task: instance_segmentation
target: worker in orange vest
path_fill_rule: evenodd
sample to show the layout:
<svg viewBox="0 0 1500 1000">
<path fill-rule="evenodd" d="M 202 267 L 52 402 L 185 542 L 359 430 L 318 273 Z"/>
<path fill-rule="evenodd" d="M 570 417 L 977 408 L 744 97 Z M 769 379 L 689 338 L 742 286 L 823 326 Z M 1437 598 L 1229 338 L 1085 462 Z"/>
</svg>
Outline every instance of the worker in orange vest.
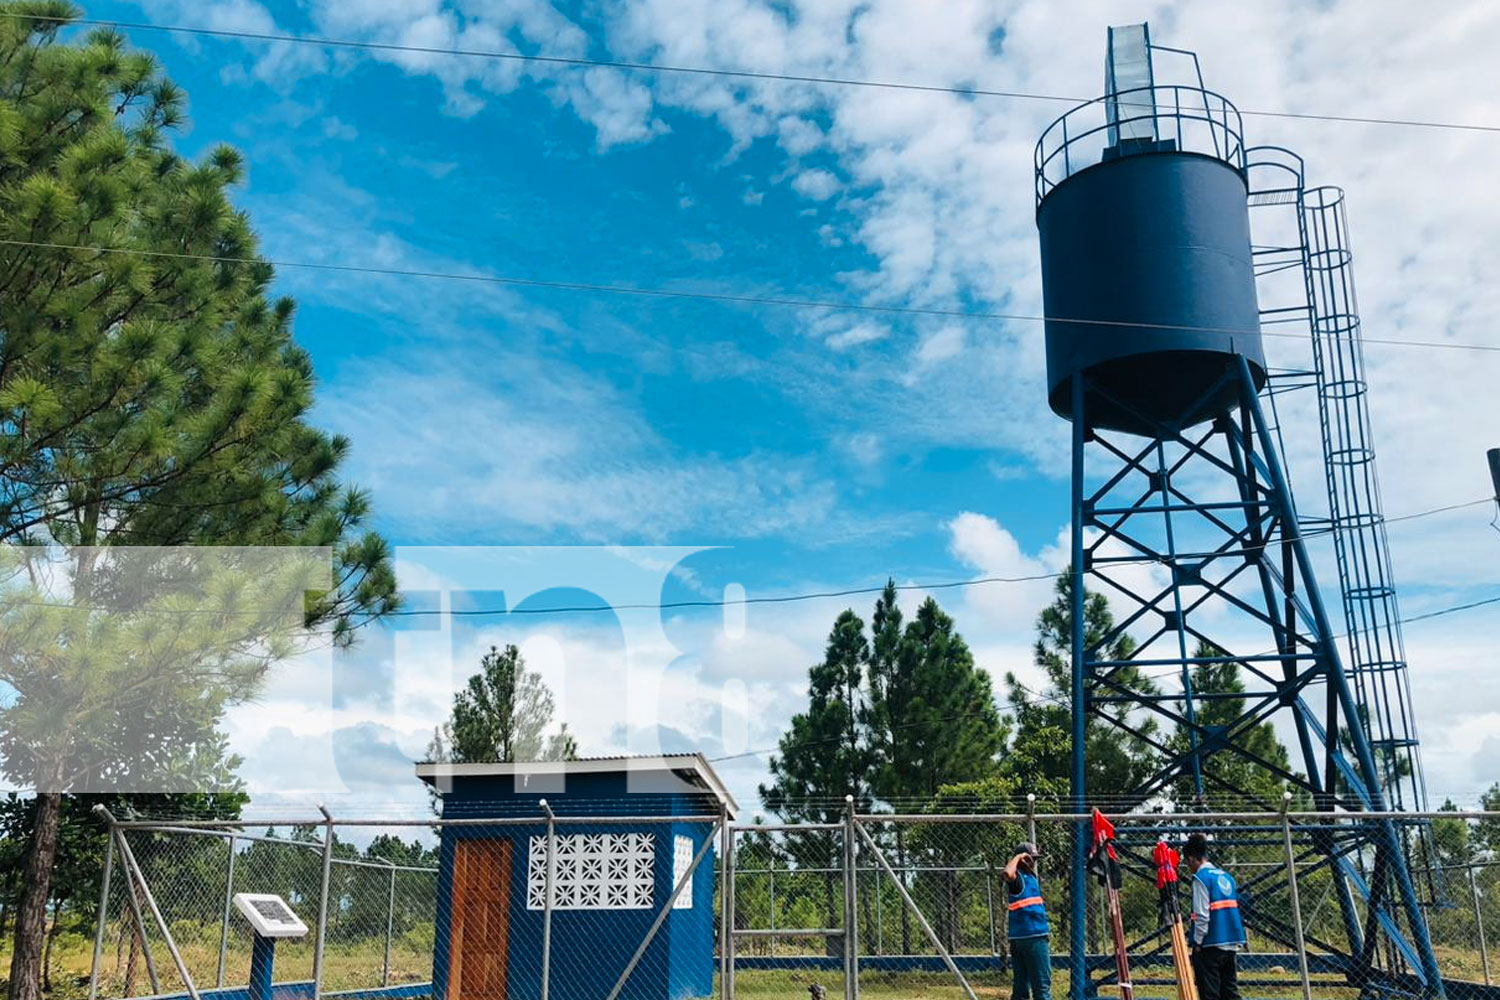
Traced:
<svg viewBox="0 0 1500 1000">
<path fill-rule="evenodd" d="M 1240 913 L 1237 886 L 1233 876 L 1210 862 L 1207 857 L 1207 839 L 1199 832 L 1188 837 L 1182 851 L 1182 861 L 1193 875 L 1192 892 L 1192 928 L 1190 939 L 1193 950 L 1192 962 L 1200 1000 L 1240 1000 L 1237 978 L 1237 954 L 1246 944 L 1245 927 Z"/>
<path fill-rule="evenodd" d="M 1035 865 L 1041 853 L 1034 843 L 1024 842 L 1017 846 L 1015 854 L 1004 868 L 1008 915 L 1007 922 L 1013 980 L 1013 1000 L 1051 1000 L 1051 966 L 1049 941 L 1050 929 Z"/>
</svg>

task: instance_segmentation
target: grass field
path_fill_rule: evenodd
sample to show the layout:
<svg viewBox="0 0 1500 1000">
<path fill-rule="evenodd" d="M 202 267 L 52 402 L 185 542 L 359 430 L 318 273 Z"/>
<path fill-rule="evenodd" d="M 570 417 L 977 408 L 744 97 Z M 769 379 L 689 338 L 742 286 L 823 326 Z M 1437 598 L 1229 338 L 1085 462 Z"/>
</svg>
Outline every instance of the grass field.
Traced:
<svg viewBox="0 0 1500 1000">
<path fill-rule="evenodd" d="M 810 985 L 823 986 L 829 1000 L 842 1000 L 844 983 L 841 971 L 743 969 L 735 974 L 736 1000 L 810 1000 Z M 964 992 L 952 975 L 933 972 L 890 972 L 861 969 L 858 993 L 869 1000 L 965 1000 Z M 365 941 L 351 944 L 329 943 L 325 953 L 325 988 L 330 991 L 381 986 L 384 941 Z M 53 949 L 51 999 L 76 1000 L 86 996 L 93 939 L 80 934 L 61 934 Z M 390 984 L 425 982 L 431 978 L 432 950 L 426 943 L 398 940 L 392 944 Z M 1301 1000 L 1301 989 L 1294 969 L 1241 974 L 1255 982 L 1242 989 L 1244 996 L 1269 1000 Z M 218 941 L 179 941 L 183 957 L 200 988 L 212 988 L 217 978 Z M 277 981 L 312 978 L 311 942 L 283 943 L 277 953 Z M 1439 959 L 1451 979 L 1483 982 L 1480 953 L 1439 947 Z M 1010 975 L 996 970 L 968 974 L 969 983 L 980 1000 L 1003 1000 L 1011 995 Z M 1165 969 L 1138 970 L 1137 1000 L 1176 998 L 1174 986 L 1164 981 Z M 123 960 L 117 965 L 117 950 L 105 947 L 100 997 L 123 996 Z M 242 984 L 248 980 L 249 950 L 232 946 L 225 964 L 225 984 Z M 181 982 L 164 947 L 153 947 L 163 992 L 182 991 Z M 1313 983 L 1313 995 L 1321 1000 L 1351 1000 L 1356 991 L 1326 979 Z M 1053 997 L 1067 997 L 1068 973 L 1060 969 L 1053 977 Z M 137 973 L 133 996 L 150 994 L 150 984 L 143 965 Z M 0 944 L 0 972 L 9 970 L 9 941 Z M 1105 988 L 1101 996 L 1118 997 L 1118 990 Z M 555 1000 L 576 1000 L 557 992 Z"/>
</svg>

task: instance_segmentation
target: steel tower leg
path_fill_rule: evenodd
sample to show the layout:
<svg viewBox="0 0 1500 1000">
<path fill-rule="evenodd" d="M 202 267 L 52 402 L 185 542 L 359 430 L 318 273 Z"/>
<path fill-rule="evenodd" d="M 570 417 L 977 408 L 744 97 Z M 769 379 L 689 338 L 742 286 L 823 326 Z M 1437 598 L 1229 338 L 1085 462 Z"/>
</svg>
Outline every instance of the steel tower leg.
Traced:
<svg viewBox="0 0 1500 1000">
<path fill-rule="evenodd" d="M 1087 802 L 1084 719 L 1092 717 L 1125 732 L 1161 766 L 1132 789 L 1099 789 L 1124 806 L 1192 795 L 1201 781 L 1233 796 L 1237 805 L 1270 811 L 1279 807 L 1206 765 L 1217 755 L 1239 757 L 1325 808 L 1350 813 L 1350 819 L 1298 830 L 1310 871 L 1327 870 L 1337 889 L 1346 940 L 1341 944 L 1313 940 L 1364 994 L 1415 994 L 1443 998 L 1443 985 L 1396 825 L 1386 818 L 1358 820 L 1357 813 L 1384 809 L 1380 775 L 1314 574 L 1284 472 L 1247 363 L 1238 357 L 1205 396 L 1233 388 L 1239 403 L 1210 424 L 1187 428 L 1158 423 L 1151 439 L 1095 431 L 1086 425 L 1085 402 L 1095 393 L 1110 407 L 1125 405 L 1078 377 L 1073 387 L 1073 760 L 1073 803 Z M 1145 678 L 1154 671 L 1183 676 L 1205 664 L 1234 664 L 1246 682 L 1237 717 L 1225 725 L 1205 725 L 1191 709 L 1191 690 L 1162 690 Z M 1286 712 L 1295 720 L 1302 770 L 1258 754 L 1239 738 Z M 1071 995 L 1080 1000 L 1092 989 L 1084 947 L 1083 838 L 1074 841 Z M 1245 913 L 1249 923 L 1272 938 L 1294 946 L 1295 936 L 1265 903 L 1286 889 L 1269 875 L 1245 880 L 1260 902 Z M 1110 596 L 1118 620 L 1110 635 L 1088 638 L 1084 626 L 1085 586 Z M 1139 720 L 1148 715 L 1190 737 L 1175 743 Z M 1373 860 L 1369 881 L 1360 876 L 1357 861 Z M 1113 652 L 1125 635 L 1137 643 L 1127 653 Z M 1382 945 L 1399 958 L 1380 968 Z"/>
<path fill-rule="evenodd" d="M 1411 942 L 1432 996 L 1444 997 L 1444 986 L 1425 918 L 1406 859 L 1404 846 L 1391 819 L 1378 820 L 1377 865 L 1383 863 L 1401 901 Z M 1358 708 L 1338 656 L 1333 632 L 1319 591 L 1312 585 L 1308 596 L 1322 640 L 1329 681 L 1337 690 L 1364 780 L 1371 809 L 1384 812 L 1388 806 L 1366 728 L 1359 724 Z M 1315 577 L 1292 505 L 1291 494 L 1271 439 L 1244 357 L 1239 358 L 1242 405 L 1251 414 L 1275 495 L 1280 499 L 1286 524 L 1292 525 L 1293 547 L 1304 578 L 1311 584 Z"/>
<path fill-rule="evenodd" d="M 1085 492 L 1084 461 L 1087 436 L 1085 425 L 1085 378 L 1080 375 L 1072 380 L 1072 534 L 1071 538 L 1073 586 L 1072 593 L 1072 743 L 1071 808 L 1078 813 L 1086 812 L 1085 729 L 1088 702 L 1086 693 L 1085 606 L 1085 543 L 1082 498 Z M 1073 862 L 1070 873 L 1070 1000 L 1084 1000 L 1087 995 L 1087 945 L 1086 866 L 1090 837 L 1088 825 L 1080 820 L 1074 829 Z"/>
</svg>

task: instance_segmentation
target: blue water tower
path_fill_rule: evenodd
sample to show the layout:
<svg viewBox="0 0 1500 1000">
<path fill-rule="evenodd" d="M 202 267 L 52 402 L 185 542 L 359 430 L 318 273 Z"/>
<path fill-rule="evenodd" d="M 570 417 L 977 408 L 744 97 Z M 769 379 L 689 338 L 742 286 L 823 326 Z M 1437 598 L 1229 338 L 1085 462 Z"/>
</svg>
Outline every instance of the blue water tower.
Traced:
<svg viewBox="0 0 1500 1000">
<path fill-rule="evenodd" d="M 1036 152 L 1037 209 L 1045 308 L 1049 401 L 1053 411 L 1072 420 L 1073 380 L 1087 375 L 1089 386 L 1083 401 L 1087 425 L 1155 436 L 1159 424 L 1189 426 L 1222 412 L 1235 401 L 1233 387 L 1220 384 L 1235 355 L 1246 357 L 1259 388 L 1265 378 L 1248 215 L 1245 154 L 1240 116 L 1228 101 L 1198 86 L 1161 85 L 1154 80 L 1149 28 L 1145 24 L 1109 29 L 1105 95 L 1064 115 L 1042 136 Z"/>
<path fill-rule="evenodd" d="M 1356 329 L 1346 253 L 1315 253 L 1307 233 L 1320 218 L 1304 188 L 1301 158 L 1291 151 L 1245 146 L 1241 117 L 1229 101 L 1205 88 L 1195 55 L 1153 44 L 1146 24 L 1109 30 L 1104 95 L 1066 112 L 1041 135 L 1034 160 L 1050 408 L 1071 422 L 1071 811 L 1083 812 L 1101 794 L 1120 812 L 1157 808 L 1165 796 L 1196 806 L 1259 802 L 1259 793 L 1215 765 L 1232 758 L 1277 779 L 1329 812 L 1386 814 L 1386 785 L 1365 718 L 1375 718 L 1347 672 L 1280 454 L 1281 425 L 1268 421 L 1261 397 L 1269 394 L 1256 282 L 1268 300 L 1267 322 L 1302 323 L 1312 346 L 1344 352 Z M 1406 837 L 1387 816 L 1339 828 L 1352 847 L 1299 828 L 1300 850 L 1328 869 L 1346 945 L 1325 948 L 1319 958 L 1362 992 L 1443 997 L 1444 985 L 1404 847 Z M 1146 743 L 1145 720 L 1182 734 L 1136 782 L 1089 788 L 1089 721 Z M 1115 964 L 1087 953 L 1086 825 L 1076 828 L 1070 877 L 1069 963 L 1071 1000 L 1096 996 Z M 1274 914 L 1289 912 L 1286 887 L 1260 878 L 1246 924 L 1271 941 L 1288 939 Z M 1238 737 L 1268 722 L 1291 734 L 1295 765 L 1268 761 Z M 1343 407 L 1357 379 L 1319 376 L 1324 412 Z M 1087 628 L 1085 600 L 1091 594 L 1109 599 L 1115 622 L 1106 629 Z M 1240 680 L 1233 704 L 1206 667 L 1230 668 Z M 1182 836 L 1196 826 L 1167 818 L 1154 836 Z M 1291 213 L 1269 231 L 1260 229 L 1271 209 Z M 1371 858 L 1369 878 L 1349 864 L 1352 857 Z M 1396 967 L 1381 968 L 1381 954 L 1400 954 Z M 1283 305 L 1287 280 L 1301 302 Z M 1252 211 L 1264 239 L 1251 240 Z"/>
</svg>

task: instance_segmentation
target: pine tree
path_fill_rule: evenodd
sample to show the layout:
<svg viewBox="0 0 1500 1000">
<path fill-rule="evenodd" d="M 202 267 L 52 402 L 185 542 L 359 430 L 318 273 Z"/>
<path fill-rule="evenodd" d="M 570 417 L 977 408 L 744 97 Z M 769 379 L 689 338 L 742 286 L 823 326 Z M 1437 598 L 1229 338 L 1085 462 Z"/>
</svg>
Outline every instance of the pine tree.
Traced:
<svg viewBox="0 0 1500 1000">
<path fill-rule="evenodd" d="M 863 666 L 870 653 L 862 620 L 851 610 L 845 610 L 836 620 L 829 634 L 824 659 L 809 670 L 808 709 L 794 716 L 769 764 L 773 782 L 759 789 L 765 807 L 787 820 L 823 823 L 841 822 L 844 812 L 844 796 L 853 795 L 861 812 L 869 808 L 871 761 L 862 692 Z M 836 926 L 838 915 L 833 871 L 841 865 L 834 839 L 822 833 L 790 836 L 786 847 L 799 866 L 826 871 L 822 879 L 826 926 Z M 829 938 L 829 954 L 836 954 L 841 943 Z"/>
<path fill-rule="evenodd" d="M 361 530 L 369 502 L 337 481 L 348 444 L 305 423 L 313 398 L 312 364 L 291 340 L 292 303 L 267 298 L 273 269 L 258 258 L 249 220 L 231 206 L 227 193 L 245 173 L 238 152 L 219 146 L 195 164 L 174 154 L 167 139 L 184 117 L 184 97 L 147 54 L 129 51 L 119 34 L 98 30 L 76 44 L 58 44 L 57 32 L 77 11 L 55 0 L 0 4 L 0 241 L 0 413 L 0 542 L 68 547 L 67 579 L 75 608 L 39 607 L 24 594 L 0 608 L 8 655 L 0 658 L 0 680 L 14 692 L 0 712 L 5 774 L 13 783 L 39 789 L 18 906 L 9 990 L 12 1000 L 37 1000 L 64 790 L 157 775 L 194 784 L 224 779 L 228 769 L 213 736 L 225 706 L 254 693 L 273 648 L 249 655 L 256 622 L 244 622 L 238 635 L 216 635 L 205 621 L 190 627 L 199 656 L 150 656 L 163 605 L 101 623 L 90 604 L 117 598 L 121 581 L 98 551 L 121 546 L 325 546 L 334 550 L 334 582 L 306 607 L 306 623 L 327 625 L 338 643 L 352 642 L 357 625 L 394 607 L 394 579 L 384 541 Z M 250 588 L 219 575 L 204 581 L 253 608 Z M 149 570 L 168 581 L 182 566 L 163 556 Z M 119 751 L 148 743 L 155 748 L 143 759 Z"/>
<path fill-rule="evenodd" d="M 884 691 L 883 717 L 889 720 L 888 755 L 882 772 L 890 800 L 919 799 L 925 809 L 946 785 L 983 780 L 996 772 L 996 759 L 1004 743 L 1004 730 L 999 716 L 989 675 L 978 668 L 969 649 L 952 620 L 930 596 L 922 603 L 903 634 L 895 668 Z M 958 887 L 954 871 L 940 873 L 935 889 L 941 902 L 938 933 L 953 947 L 957 945 Z M 897 853 L 904 867 L 907 850 L 905 832 L 898 829 Z M 908 946 L 909 927 L 903 922 L 903 948 Z"/>
<path fill-rule="evenodd" d="M 845 610 L 836 620 L 829 635 L 823 660 L 809 670 L 808 709 L 794 716 L 769 765 L 773 780 L 771 786 L 761 786 L 761 796 L 767 808 L 783 816 L 817 822 L 836 822 L 842 818 L 844 796 L 853 794 L 860 809 L 868 808 L 870 789 L 870 761 L 863 700 L 862 675 L 869 648 L 863 632 L 864 623 L 852 610 Z"/>
<path fill-rule="evenodd" d="M 1220 749 L 1200 758 L 1206 803 L 1234 809 L 1269 810 L 1280 808 L 1286 781 L 1257 760 L 1289 773 L 1289 755 L 1270 722 L 1263 722 L 1237 732 L 1232 739 L 1235 749 Z M 1197 724 L 1210 730 L 1223 729 L 1245 715 L 1245 698 L 1224 696 L 1245 694 L 1238 664 L 1231 662 L 1195 664 L 1188 673 L 1194 697 L 1194 713 Z M 1198 806 L 1190 772 L 1177 781 L 1173 794 L 1180 805 Z M 1193 747 L 1186 726 L 1178 726 L 1169 743 L 1175 752 L 1185 754 Z M 1193 654 L 1196 659 L 1226 657 L 1224 650 L 1201 641 Z"/>
<path fill-rule="evenodd" d="M 931 800 L 944 785 L 979 780 L 993 773 L 1005 739 L 989 675 L 978 668 L 965 641 L 933 598 L 926 599 L 904 631 L 895 668 L 885 684 L 881 716 L 888 721 L 887 744 L 890 750 L 884 764 L 882 798 Z"/>
<path fill-rule="evenodd" d="M 1014 732 L 1007 754 L 1005 769 L 1024 788 L 1072 788 L 1072 574 L 1062 574 L 1056 584 L 1056 599 L 1038 615 L 1034 662 L 1049 678 L 1045 691 L 1031 692 L 1012 672 L 1005 677 Z M 1086 792 L 1098 802 L 1139 786 L 1156 770 L 1158 755 L 1147 739 L 1158 730 L 1152 719 L 1131 720 L 1129 706 L 1110 705 L 1100 709 L 1105 719 L 1091 713 L 1084 721 Z M 1084 593 L 1084 629 L 1086 646 L 1099 646 L 1116 625 L 1104 595 Z M 1114 674 L 1117 682 L 1133 690 L 1154 692 L 1158 688 L 1135 667 L 1124 667 Z M 1098 659 L 1123 660 L 1133 652 L 1134 642 L 1123 634 L 1096 654 Z M 1129 733 L 1108 719 L 1127 722 L 1142 735 Z"/>
<path fill-rule="evenodd" d="M 870 746 L 873 757 L 872 766 L 879 769 L 891 758 L 893 733 L 891 714 L 893 707 L 887 695 L 897 671 L 903 636 L 903 619 L 894 582 L 889 578 L 882 593 L 877 600 L 871 620 L 871 638 L 867 671 L 869 695 L 868 709 Z M 884 776 L 876 774 L 874 781 L 883 790 L 889 785 Z"/>
<path fill-rule="evenodd" d="M 539 675 L 527 669 L 518 647 L 509 644 L 502 650 L 493 646 L 481 659 L 481 668 L 454 697 L 451 716 L 435 734 L 430 750 L 434 760 L 453 762 L 506 762 L 573 759 L 576 755 L 576 742 L 563 722 L 557 732 L 549 733 L 556 707 L 553 694 Z"/>
</svg>

